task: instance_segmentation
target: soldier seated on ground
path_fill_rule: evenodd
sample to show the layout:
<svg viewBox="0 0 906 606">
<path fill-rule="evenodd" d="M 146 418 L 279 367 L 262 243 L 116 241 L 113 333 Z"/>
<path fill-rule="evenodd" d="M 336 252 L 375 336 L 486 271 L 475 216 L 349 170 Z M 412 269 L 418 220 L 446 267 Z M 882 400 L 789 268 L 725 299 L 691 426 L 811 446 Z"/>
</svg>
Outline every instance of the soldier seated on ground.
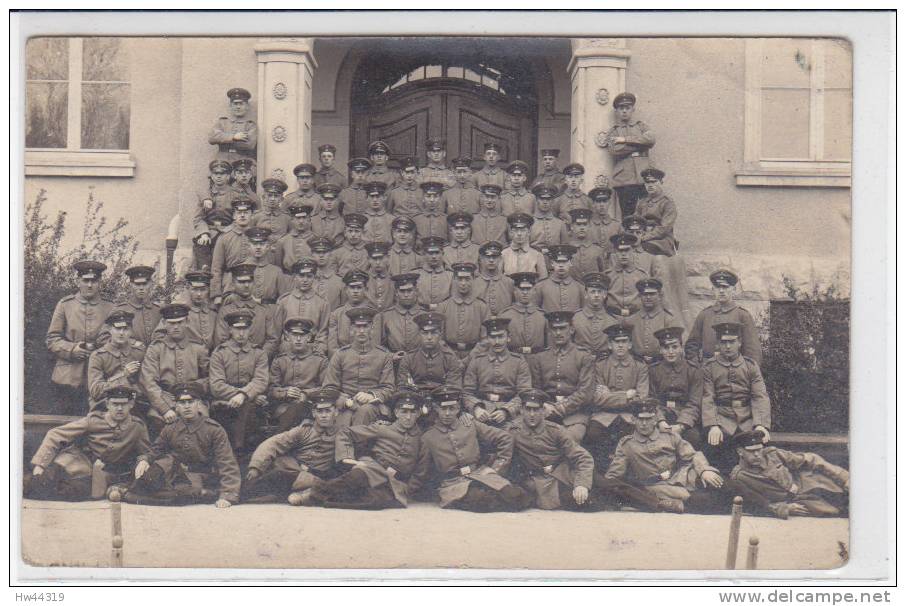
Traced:
<svg viewBox="0 0 906 606">
<path fill-rule="evenodd" d="M 258 446 L 251 457 L 243 488 L 243 500 L 253 502 L 270 502 L 286 498 L 293 490 L 302 491 L 312 487 L 317 480 L 328 480 L 336 477 L 343 471 L 335 465 L 335 451 L 336 437 L 339 426 L 337 422 L 337 401 L 339 394 L 333 389 L 320 389 L 309 396 L 313 420 L 305 420 L 299 425 L 267 439 Z"/>
<path fill-rule="evenodd" d="M 460 416 L 462 392 L 442 388 L 431 393 L 430 399 L 437 415 L 437 422 L 422 435 L 422 445 L 427 462 L 423 469 L 426 477 L 433 479 L 432 486 L 436 488 L 441 507 L 459 509 L 476 512 L 518 511 L 530 506 L 531 497 L 522 489 L 512 484 L 503 476 L 512 461 L 513 437 L 504 430 L 495 428 L 478 421 L 469 415 Z M 482 450 L 489 452 L 489 463 L 482 464 Z"/>
<path fill-rule="evenodd" d="M 600 482 L 595 482 L 613 496 L 620 505 L 627 505 L 644 509 L 683 513 L 689 504 L 689 510 L 710 510 L 710 497 L 700 492 L 702 488 L 721 488 L 724 482 L 717 469 L 711 466 L 703 454 L 697 451 L 687 442 L 673 432 L 663 433 L 657 429 L 659 401 L 652 398 L 633 401 L 632 408 L 634 429 L 633 433 L 620 439 L 609 467 Z M 689 501 L 693 494 L 697 494 L 695 501 Z"/>
<path fill-rule="evenodd" d="M 203 414 L 205 394 L 202 387 L 193 383 L 174 385 L 173 392 L 179 420 L 163 429 L 152 445 L 150 453 L 140 455 L 134 471 L 135 479 L 124 496 L 127 502 L 141 504 L 185 504 L 214 502 L 217 508 L 226 508 L 238 502 L 241 481 L 239 467 L 225 431 L 221 425 Z"/>
<path fill-rule="evenodd" d="M 96 409 L 83 418 L 49 430 L 31 461 L 33 467 L 30 476 L 26 478 L 25 496 L 29 498 L 73 501 L 104 498 L 110 486 L 110 495 L 116 500 L 132 479 L 137 457 L 150 452 L 150 442 L 146 425 L 142 420 L 131 415 L 135 400 L 135 390 L 124 386 L 114 386 L 104 393 L 105 410 Z M 115 487 L 118 494 L 113 495 Z"/>
<path fill-rule="evenodd" d="M 422 451 L 421 436 L 422 432 L 417 423 L 425 400 L 417 392 L 406 390 L 391 395 L 386 404 L 394 410 L 395 420 L 392 424 L 377 422 L 367 425 L 355 425 L 341 429 L 336 438 L 336 460 L 350 470 L 334 479 L 323 481 L 315 480 L 311 488 L 289 495 L 290 503 L 294 505 L 313 505 L 332 508 L 359 509 L 378 509 L 407 507 L 409 495 L 418 491 L 425 474 L 417 468 L 426 466 L 427 460 Z"/>
<path fill-rule="evenodd" d="M 576 443 L 565 428 L 558 424 L 544 419 L 552 399 L 542 390 L 531 390 L 520 394 L 522 409 L 521 419 L 508 429 L 514 440 L 514 460 L 512 477 L 520 477 L 520 485 L 533 496 L 535 506 L 544 509 L 565 509 L 581 511 L 602 511 L 606 506 L 606 498 L 599 491 L 592 488 L 594 461 L 590 454 Z"/>
<path fill-rule="evenodd" d="M 849 471 L 830 463 L 817 454 L 792 452 L 766 444 L 764 434 L 757 430 L 737 434 L 732 440 L 740 461 L 732 470 L 725 486 L 726 491 L 742 496 L 744 510 L 755 514 L 776 516 L 785 519 L 791 516 L 828 516 L 845 515 L 848 511 Z"/>
</svg>

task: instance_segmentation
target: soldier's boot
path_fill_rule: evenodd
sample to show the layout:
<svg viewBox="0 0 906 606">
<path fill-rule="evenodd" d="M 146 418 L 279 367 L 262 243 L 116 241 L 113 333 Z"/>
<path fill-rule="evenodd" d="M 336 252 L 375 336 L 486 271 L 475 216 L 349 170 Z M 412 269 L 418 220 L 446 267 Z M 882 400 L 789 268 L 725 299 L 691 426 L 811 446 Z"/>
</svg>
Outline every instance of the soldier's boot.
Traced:
<svg viewBox="0 0 906 606">
<path fill-rule="evenodd" d="M 305 506 L 313 504 L 312 494 L 313 490 L 310 488 L 300 492 L 294 492 L 289 495 L 287 499 L 288 503 L 293 506 Z"/>
<path fill-rule="evenodd" d="M 658 510 L 664 512 L 682 514 L 685 510 L 684 504 L 682 500 L 673 498 L 660 498 L 658 501 Z"/>
<path fill-rule="evenodd" d="M 57 498 L 56 489 L 58 478 L 61 471 L 60 466 L 55 463 L 50 463 L 40 475 L 30 475 L 26 480 L 24 494 L 27 498 L 42 500 L 50 500 Z"/>
<path fill-rule="evenodd" d="M 123 501 L 130 504 L 150 506 L 171 506 L 176 504 L 177 495 L 175 491 L 165 490 L 153 495 L 140 494 L 133 491 L 127 491 L 122 498 Z"/>
</svg>

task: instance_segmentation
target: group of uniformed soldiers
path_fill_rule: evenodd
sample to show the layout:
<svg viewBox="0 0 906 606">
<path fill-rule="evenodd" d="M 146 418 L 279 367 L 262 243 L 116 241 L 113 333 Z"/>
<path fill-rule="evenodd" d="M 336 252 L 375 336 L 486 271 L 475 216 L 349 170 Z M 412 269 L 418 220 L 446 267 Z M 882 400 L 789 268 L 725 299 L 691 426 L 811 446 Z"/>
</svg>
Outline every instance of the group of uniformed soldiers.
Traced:
<svg viewBox="0 0 906 606">
<path fill-rule="evenodd" d="M 333 167 L 334 146 L 320 147 L 321 166 L 296 166 L 297 191 L 275 177 L 263 180 L 259 198 L 254 180 L 255 123 L 245 119 L 250 94 L 242 89 L 230 90 L 233 118 L 220 118 L 209 139 L 219 149 L 195 217 L 195 267 L 184 276 L 184 293 L 161 307 L 148 298 L 153 267 L 130 267 L 128 299 L 117 307 L 98 296 L 103 263 L 76 262 L 80 291 L 57 304 L 46 342 L 58 359 L 52 375 L 64 399 L 89 407 L 88 417 L 49 431 L 33 462 L 28 493 L 40 497 L 112 496 L 142 503 L 269 501 L 279 497 L 295 505 L 367 508 L 404 507 L 412 496 L 471 511 L 519 510 L 529 506 L 597 510 L 618 506 L 671 512 L 724 510 L 726 495 L 743 494 L 753 510 L 779 515 L 834 514 L 845 510 L 849 473 L 817 456 L 770 447 L 771 407 L 760 369 L 761 349 L 752 316 L 733 301 L 738 277 L 726 268 L 711 273 L 715 303 L 702 311 L 688 331 L 666 291 L 670 272 L 658 274 L 659 261 L 676 254 L 675 205 L 660 187 L 665 174 L 646 162 L 654 137 L 643 123 L 631 119 L 636 97 L 624 92 L 614 100 L 618 122 L 608 134 L 607 147 L 615 157 L 614 186 L 582 191 L 582 165 L 556 166 L 557 150 L 542 150 L 544 170 L 527 190 L 528 165 L 518 160 L 499 168 L 499 144 L 485 145 L 485 167 L 473 172 L 470 158 L 458 158 L 447 168 L 443 140 L 429 139 L 425 167 L 405 158 L 397 171 L 389 167 L 390 147 L 380 140 L 369 145 L 369 157 L 349 160 L 350 182 Z"/>
</svg>

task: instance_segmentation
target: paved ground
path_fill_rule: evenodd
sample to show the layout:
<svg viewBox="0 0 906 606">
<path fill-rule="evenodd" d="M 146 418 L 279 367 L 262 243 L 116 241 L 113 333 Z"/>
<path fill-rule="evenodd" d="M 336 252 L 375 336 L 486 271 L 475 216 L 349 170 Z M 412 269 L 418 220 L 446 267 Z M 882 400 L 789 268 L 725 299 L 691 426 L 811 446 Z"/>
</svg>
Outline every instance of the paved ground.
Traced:
<svg viewBox="0 0 906 606">
<path fill-rule="evenodd" d="M 416 504 L 406 510 L 368 512 L 291 507 L 282 505 L 245 505 L 217 511 L 212 505 L 172 508 L 123 505 L 124 561 L 126 567 L 343 568 L 517 568 L 540 569 L 723 569 L 730 516 L 714 516 L 611 512 L 589 514 L 533 510 L 517 514 L 479 514 L 442 510 L 433 505 Z M 109 566 L 111 555 L 111 517 L 108 502 L 72 503 L 25 501 L 22 516 L 23 554 L 26 562 L 37 565 Z M 795 519 L 786 521 L 745 516 L 742 525 L 738 564 L 742 568 L 749 536 L 760 537 L 759 569 L 799 569 L 834 568 L 843 564 L 839 543 L 849 546 L 848 519 Z"/>
</svg>

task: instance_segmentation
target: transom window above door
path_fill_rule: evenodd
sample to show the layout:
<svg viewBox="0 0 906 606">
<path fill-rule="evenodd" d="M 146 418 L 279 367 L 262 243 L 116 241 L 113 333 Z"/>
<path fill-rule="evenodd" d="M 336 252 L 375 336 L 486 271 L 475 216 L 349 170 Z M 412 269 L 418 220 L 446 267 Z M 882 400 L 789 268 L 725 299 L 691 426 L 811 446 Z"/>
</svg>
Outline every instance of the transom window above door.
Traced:
<svg viewBox="0 0 906 606">
<path fill-rule="evenodd" d="M 504 95 L 507 94 L 506 85 L 501 83 L 503 75 L 500 71 L 492 67 L 481 65 L 473 67 L 447 65 L 424 65 L 416 68 L 403 76 L 394 83 L 385 87 L 381 93 L 385 93 L 396 89 L 408 83 L 435 78 L 444 78 L 465 80 L 479 84 Z"/>
</svg>

